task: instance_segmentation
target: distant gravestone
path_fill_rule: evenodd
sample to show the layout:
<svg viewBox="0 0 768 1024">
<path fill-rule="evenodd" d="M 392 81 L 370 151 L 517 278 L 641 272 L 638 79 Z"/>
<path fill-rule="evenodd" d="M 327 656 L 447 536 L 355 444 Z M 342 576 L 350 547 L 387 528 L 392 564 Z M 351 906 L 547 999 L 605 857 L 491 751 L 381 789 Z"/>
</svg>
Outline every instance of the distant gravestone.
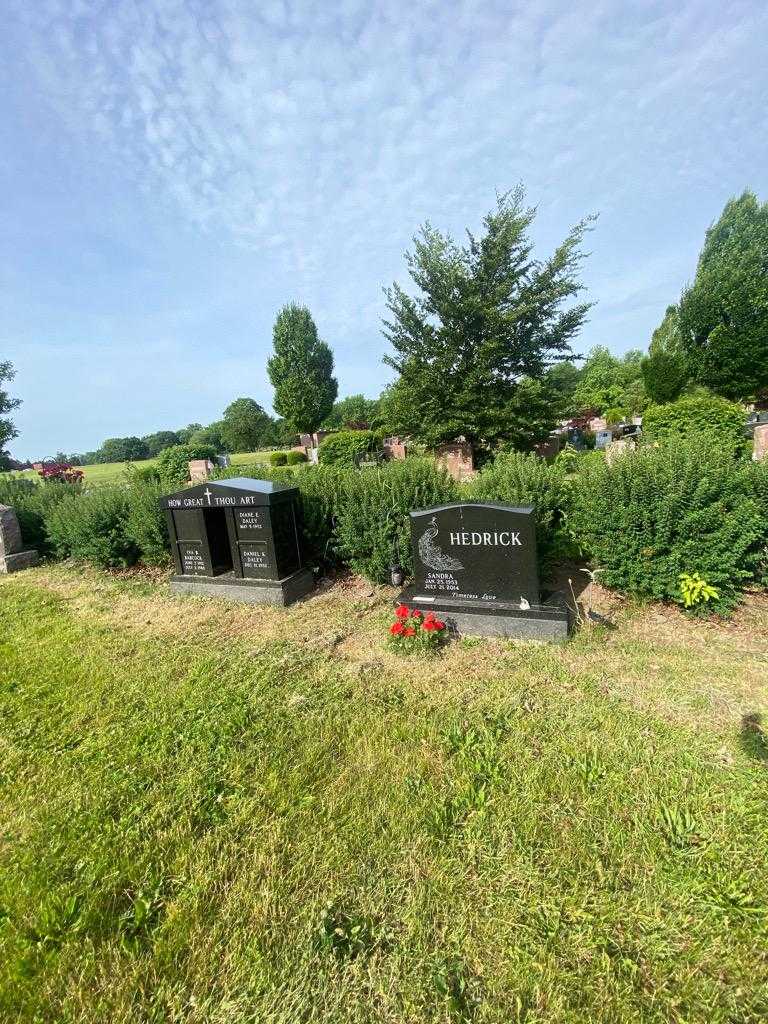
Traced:
<svg viewBox="0 0 768 1024">
<path fill-rule="evenodd" d="M 38 551 L 24 549 L 20 526 L 14 509 L 8 506 L 0 505 L 0 574 L 7 574 L 28 568 L 36 564 L 38 560 Z"/>
<path fill-rule="evenodd" d="M 595 437 L 595 447 L 598 449 L 602 449 L 611 444 L 613 437 L 612 432 L 606 429 L 604 430 L 597 430 Z"/>
<path fill-rule="evenodd" d="M 414 583 L 399 596 L 402 603 L 425 612 L 431 609 L 461 633 L 560 640 L 568 637 L 568 608 L 558 599 L 542 602 L 540 591 L 534 515 L 532 507 L 517 508 L 488 503 L 460 503 L 411 512 L 411 535 L 414 569 Z"/>
<path fill-rule="evenodd" d="M 302 566 L 298 527 L 298 489 L 289 485 L 246 478 L 236 478 L 198 485 L 165 497 L 160 502 L 165 511 L 176 572 L 170 583 L 172 592 L 221 596 L 252 603 L 289 604 L 308 593 L 313 587 L 313 573 Z"/>
<path fill-rule="evenodd" d="M 761 461 L 768 458 L 768 422 L 755 427 L 753 435 L 753 459 L 756 461 Z"/>
</svg>

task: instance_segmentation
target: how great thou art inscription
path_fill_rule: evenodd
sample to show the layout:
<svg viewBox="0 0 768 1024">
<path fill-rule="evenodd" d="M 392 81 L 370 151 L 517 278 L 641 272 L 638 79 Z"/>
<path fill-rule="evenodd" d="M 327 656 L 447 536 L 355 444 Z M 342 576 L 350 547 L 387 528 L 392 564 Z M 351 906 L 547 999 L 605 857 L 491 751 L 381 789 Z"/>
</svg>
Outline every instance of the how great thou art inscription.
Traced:
<svg viewBox="0 0 768 1024">
<path fill-rule="evenodd" d="M 485 503 L 444 506 L 411 513 L 412 533 L 414 541 L 414 596 L 517 603 L 524 606 L 539 602 L 539 588 L 533 508 L 513 508 Z"/>
</svg>

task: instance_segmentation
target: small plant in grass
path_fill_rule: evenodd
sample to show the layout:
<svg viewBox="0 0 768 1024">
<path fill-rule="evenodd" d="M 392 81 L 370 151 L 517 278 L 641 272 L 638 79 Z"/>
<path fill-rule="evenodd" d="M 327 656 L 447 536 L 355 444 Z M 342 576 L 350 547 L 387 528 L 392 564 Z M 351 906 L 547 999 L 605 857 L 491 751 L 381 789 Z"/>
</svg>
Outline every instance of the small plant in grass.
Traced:
<svg viewBox="0 0 768 1024">
<path fill-rule="evenodd" d="M 324 907 L 315 930 L 316 943 L 319 948 L 331 953 L 340 960 L 351 960 L 361 955 L 369 955 L 380 943 L 382 938 L 375 920 L 371 916 L 355 913 L 350 913 L 331 902 Z"/>
<path fill-rule="evenodd" d="M 679 577 L 680 582 L 679 586 L 681 595 L 680 599 L 686 610 L 691 610 L 719 598 L 719 591 L 699 575 L 696 571 L 694 574 L 681 573 Z"/>
<path fill-rule="evenodd" d="M 389 626 L 389 644 L 392 649 L 401 654 L 434 653 L 440 645 L 445 634 L 445 622 L 439 619 L 430 611 L 425 614 L 417 609 L 410 611 L 406 605 L 399 605 L 395 611 L 395 621 Z"/>
</svg>

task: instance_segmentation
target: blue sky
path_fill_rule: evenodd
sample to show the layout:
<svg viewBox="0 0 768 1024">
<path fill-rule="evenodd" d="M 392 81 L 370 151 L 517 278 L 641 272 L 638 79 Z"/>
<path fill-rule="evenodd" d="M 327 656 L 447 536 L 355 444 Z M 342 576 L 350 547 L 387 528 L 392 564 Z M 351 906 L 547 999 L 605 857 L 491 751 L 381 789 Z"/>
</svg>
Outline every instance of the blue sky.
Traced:
<svg viewBox="0 0 768 1024">
<path fill-rule="evenodd" d="M 653 328 L 692 274 L 705 230 L 731 195 L 749 186 L 768 199 L 768 6 L 763 2 L 493 2 L 489 0 L 326 0 L 6 0 L 0 50 L 0 355 L 17 365 L 14 392 L 23 399 L 11 452 L 23 458 L 96 448 L 104 438 L 212 421 L 233 398 L 248 394 L 269 408 L 272 395 L 265 371 L 274 316 L 285 301 L 306 302 L 335 354 L 340 393 L 377 394 L 390 377 L 382 364 L 382 286 L 405 278 L 402 253 L 425 218 L 457 235 L 478 225 L 496 192 L 522 181 L 539 210 L 534 236 L 544 256 L 584 214 L 599 213 L 584 274 L 589 297 L 598 302 L 577 348 L 605 343 L 616 352 L 646 346 Z"/>
</svg>

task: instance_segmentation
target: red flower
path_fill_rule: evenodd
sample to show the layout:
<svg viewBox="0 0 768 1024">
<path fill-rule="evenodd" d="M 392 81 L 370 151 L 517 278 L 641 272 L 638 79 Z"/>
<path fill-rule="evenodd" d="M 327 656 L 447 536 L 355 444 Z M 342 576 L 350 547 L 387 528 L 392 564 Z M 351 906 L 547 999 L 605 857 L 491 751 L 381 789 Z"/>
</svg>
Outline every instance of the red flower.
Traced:
<svg viewBox="0 0 768 1024">
<path fill-rule="evenodd" d="M 443 621 L 435 619 L 434 622 L 434 628 L 440 631 L 445 629 L 445 624 Z"/>
<path fill-rule="evenodd" d="M 427 618 L 423 624 L 423 629 L 428 632 L 433 632 L 436 628 L 435 620 Z"/>
<path fill-rule="evenodd" d="M 414 636 L 416 631 L 413 626 L 409 626 L 405 628 L 404 636 L 409 637 Z"/>
<path fill-rule="evenodd" d="M 395 614 L 399 619 L 403 619 L 408 618 L 409 614 L 408 608 L 404 605 L 400 605 L 395 609 Z"/>
<path fill-rule="evenodd" d="M 403 623 L 399 621 L 393 623 L 390 627 L 390 633 L 395 636 L 399 636 L 403 633 L 404 629 Z"/>
<path fill-rule="evenodd" d="M 414 609 L 412 613 L 412 618 L 415 619 L 420 619 L 423 617 L 423 613 L 419 610 L 418 609 Z"/>
</svg>

